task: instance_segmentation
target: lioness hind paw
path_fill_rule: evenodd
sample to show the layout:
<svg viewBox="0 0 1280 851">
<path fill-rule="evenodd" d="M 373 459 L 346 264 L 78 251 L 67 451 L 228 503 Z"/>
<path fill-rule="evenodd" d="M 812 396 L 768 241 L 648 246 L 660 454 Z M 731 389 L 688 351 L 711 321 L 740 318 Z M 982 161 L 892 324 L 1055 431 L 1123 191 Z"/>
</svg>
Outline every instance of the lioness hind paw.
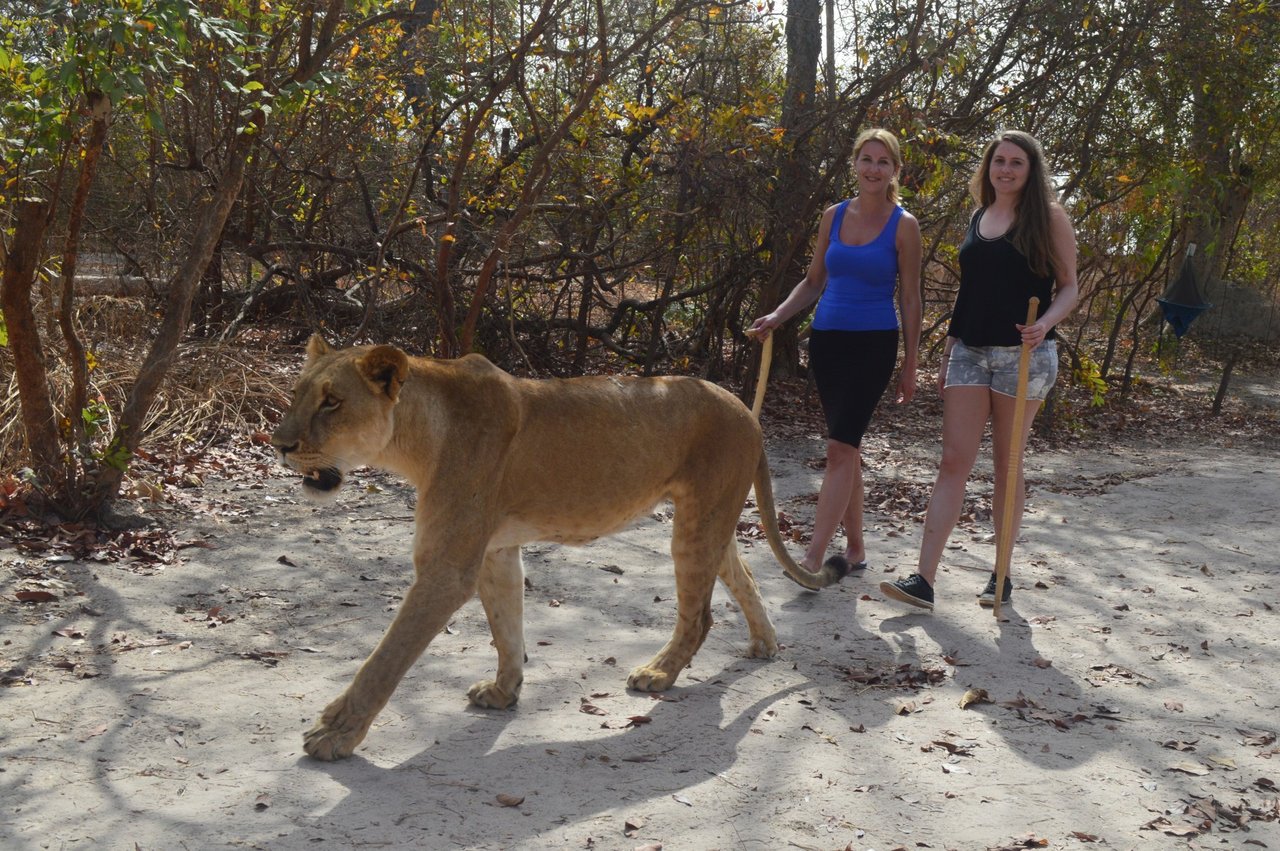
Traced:
<svg viewBox="0 0 1280 851">
<path fill-rule="evenodd" d="M 776 640 L 754 639 L 750 643 L 748 651 L 749 658 L 766 659 L 771 659 L 777 656 L 779 651 L 779 647 Z"/>
<path fill-rule="evenodd" d="M 676 677 L 656 668 L 649 666 L 641 666 L 633 670 L 630 674 L 627 681 L 628 688 L 646 692 L 658 692 L 667 690 L 673 685 Z"/>
<path fill-rule="evenodd" d="M 519 686 L 512 692 L 508 692 L 499 687 L 496 681 L 488 680 L 476 683 L 468 690 L 468 699 L 472 704 L 482 708 L 493 709 L 508 709 L 517 703 L 519 695 Z"/>
</svg>

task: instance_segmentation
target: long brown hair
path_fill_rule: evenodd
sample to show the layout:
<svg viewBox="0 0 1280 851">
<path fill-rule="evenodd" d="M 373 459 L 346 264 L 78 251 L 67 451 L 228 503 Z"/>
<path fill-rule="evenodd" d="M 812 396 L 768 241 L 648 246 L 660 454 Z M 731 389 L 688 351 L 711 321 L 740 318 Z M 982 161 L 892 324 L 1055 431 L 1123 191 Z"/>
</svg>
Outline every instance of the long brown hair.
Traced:
<svg viewBox="0 0 1280 851">
<path fill-rule="evenodd" d="M 1049 180 L 1042 147 L 1037 139 L 1026 132 L 1015 130 L 1005 130 L 997 133 L 984 149 L 980 167 L 971 178 L 969 185 L 971 195 L 980 206 L 986 207 L 995 201 L 995 191 L 990 179 L 991 162 L 996 148 L 1003 142 L 1013 143 L 1026 154 L 1029 166 L 1028 177 L 1017 205 L 1016 220 L 1010 234 L 1012 243 L 1028 260 L 1030 268 L 1037 276 L 1048 276 L 1054 273 L 1054 258 L 1050 219 L 1051 207 L 1057 203 L 1056 194 Z"/>
<path fill-rule="evenodd" d="M 864 131 L 856 138 L 852 157 L 853 167 L 856 171 L 856 162 L 862 148 L 868 141 L 878 141 L 886 147 L 895 166 L 895 174 L 891 179 L 887 193 L 888 200 L 896 205 L 900 195 L 900 186 L 898 176 L 903 165 L 899 142 L 894 134 L 884 128 L 871 128 Z"/>
</svg>

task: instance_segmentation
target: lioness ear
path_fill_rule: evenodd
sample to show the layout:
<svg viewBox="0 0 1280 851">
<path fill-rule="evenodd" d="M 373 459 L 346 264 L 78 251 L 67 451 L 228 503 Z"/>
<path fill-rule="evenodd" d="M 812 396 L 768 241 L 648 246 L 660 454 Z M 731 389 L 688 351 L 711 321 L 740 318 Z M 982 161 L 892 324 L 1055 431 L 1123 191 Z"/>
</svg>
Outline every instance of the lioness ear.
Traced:
<svg viewBox="0 0 1280 851">
<path fill-rule="evenodd" d="M 309 338 L 306 350 L 307 358 L 307 362 L 309 363 L 332 351 L 331 347 L 329 346 L 320 334 L 316 333 Z"/>
<path fill-rule="evenodd" d="M 401 388 L 407 376 L 408 360 L 404 352 L 393 346 L 387 345 L 380 345 L 375 347 L 359 359 L 357 366 L 364 378 L 383 392 L 393 401 L 397 399 Z"/>
</svg>

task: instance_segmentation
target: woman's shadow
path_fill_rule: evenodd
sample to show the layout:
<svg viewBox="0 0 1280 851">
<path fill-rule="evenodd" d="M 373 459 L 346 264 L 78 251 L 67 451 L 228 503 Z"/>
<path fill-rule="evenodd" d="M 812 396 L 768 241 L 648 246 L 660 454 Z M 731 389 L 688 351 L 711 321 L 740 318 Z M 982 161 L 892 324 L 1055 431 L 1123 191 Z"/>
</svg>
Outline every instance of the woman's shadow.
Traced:
<svg viewBox="0 0 1280 851">
<path fill-rule="evenodd" d="M 970 701 L 965 708 L 985 716 L 990 730 L 1004 740 L 1005 745 L 1028 762 L 1045 769 L 1069 769 L 1073 760 L 1087 760 L 1092 753 L 1107 746 L 1093 728 L 1112 712 L 1100 704 L 1088 704 L 1080 683 L 1044 657 L 1035 646 L 1033 625 L 1010 604 L 1002 605 L 993 642 L 987 629 L 960 629 L 949 620 L 950 613 L 927 615 L 907 613 L 884 619 L 879 628 L 897 648 L 900 661 L 920 660 L 923 654 L 915 635 L 919 630 L 937 645 L 947 663 L 954 666 L 954 684 Z M 1053 736 L 1071 737 L 1071 748 L 1053 747 Z M 983 609 L 972 617 L 991 618 L 991 609 Z"/>
</svg>

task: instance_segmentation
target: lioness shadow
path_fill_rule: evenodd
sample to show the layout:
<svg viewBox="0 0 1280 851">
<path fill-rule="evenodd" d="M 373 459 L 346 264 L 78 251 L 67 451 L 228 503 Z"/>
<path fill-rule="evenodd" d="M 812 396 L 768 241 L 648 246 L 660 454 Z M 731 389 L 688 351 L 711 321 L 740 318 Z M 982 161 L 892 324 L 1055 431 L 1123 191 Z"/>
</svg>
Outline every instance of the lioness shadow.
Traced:
<svg viewBox="0 0 1280 851">
<path fill-rule="evenodd" d="M 517 848 L 534 841 L 557 848 L 556 830 L 574 823 L 573 847 L 612 847 L 608 842 L 623 839 L 624 819 L 616 811 L 643 813 L 650 800 L 671 796 L 730 770 L 738 758 L 738 751 L 763 713 L 805 686 L 789 686 L 759 697 L 740 709 L 725 708 L 735 692 L 744 692 L 761 663 L 742 659 L 720 675 L 703 682 L 679 685 L 653 702 L 649 713 L 622 729 L 570 738 L 540 737 L 539 716 L 562 708 L 539 706 L 536 698 L 511 713 L 469 709 L 431 745 L 390 768 L 379 765 L 358 753 L 351 759 L 330 765 L 301 757 L 298 770 L 324 772 L 348 789 L 344 800 L 273 847 L 312 847 L 315 842 L 346 837 L 355 843 L 364 827 L 394 825 L 398 848 Z M 544 699 L 557 683 L 542 682 L 539 689 Z M 595 830 L 583 825 L 595 816 L 603 822 Z"/>
<path fill-rule="evenodd" d="M 527 547 L 526 634 L 529 654 L 523 698 L 511 712 L 469 708 L 464 695 L 470 680 L 486 674 L 491 663 L 487 626 L 475 600 L 456 615 L 458 636 L 443 636 L 416 665 L 353 758 L 332 764 L 299 757 L 296 770 L 319 773 L 346 787 L 340 802 L 313 810 L 314 816 L 272 843 L 272 848 L 313 847 L 315 842 L 394 836 L 395 846 L 433 849 L 563 847 L 548 834 L 571 824 L 576 834 L 562 845 L 581 848 L 589 831 L 597 849 L 623 839 L 623 818 L 653 810 L 653 800 L 686 794 L 712 777 L 733 773 L 750 736 L 763 733 L 775 711 L 818 683 L 791 668 L 809 649 L 798 641 L 809 619 L 831 617 L 833 608 L 848 613 L 830 594 L 809 594 L 785 579 L 766 553 L 749 556 L 785 650 L 772 662 L 744 657 L 747 626 L 727 590 L 718 582 L 713 600 L 714 625 L 705 645 L 673 689 L 658 696 L 625 691 L 627 667 L 646 659 L 666 636 L 675 614 L 665 525 L 646 523 L 615 538 L 582 547 L 540 544 Z M 735 782 L 752 785 L 761 778 L 742 775 Z M 640 837 L 616 847 L 634 848 Z"/>
</svg>

